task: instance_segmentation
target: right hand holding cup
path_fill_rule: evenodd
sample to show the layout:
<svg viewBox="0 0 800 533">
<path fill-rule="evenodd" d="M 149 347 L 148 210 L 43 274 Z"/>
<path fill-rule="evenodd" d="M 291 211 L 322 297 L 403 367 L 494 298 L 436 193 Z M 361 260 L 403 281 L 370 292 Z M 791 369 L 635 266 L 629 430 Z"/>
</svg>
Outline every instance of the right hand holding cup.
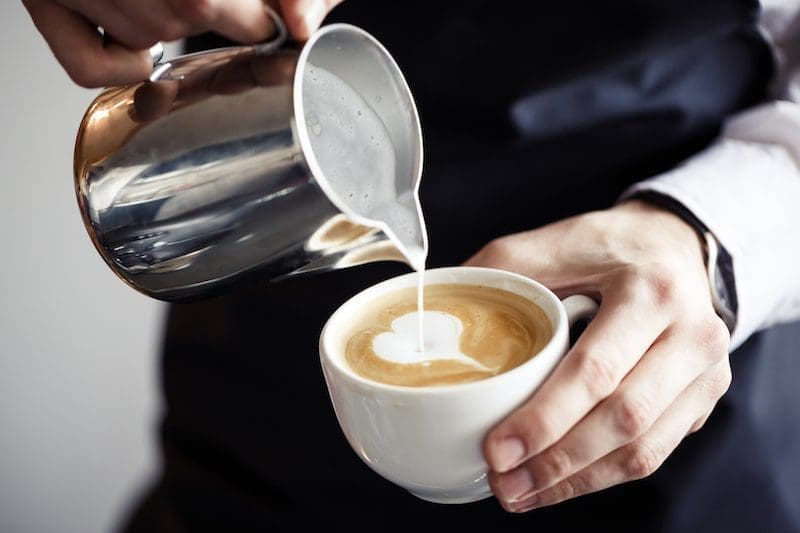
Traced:
<svg viewBox="0 0 800 533">
<path fill-rule="evenodd" d="M 673 214 L 636 200 L 611 209 L 575 217 L 532 231 L 497 239 L 472 258 L 467 265 L 500 268 L 537 278 L 562 298 L 575 293 L 594 295 L 601 303 L 599 312 L 579 340 L 533 397 L 491 431 L 484 442 L 486 459 L 492 469 L 491 484 L 500 502 L 510 511 L 525 512 L 652 474 L 687 435 L 699 429 L 730 384 L 729 331 L 713 309 L 700 241 L 694 229 Z"/>
</svg>

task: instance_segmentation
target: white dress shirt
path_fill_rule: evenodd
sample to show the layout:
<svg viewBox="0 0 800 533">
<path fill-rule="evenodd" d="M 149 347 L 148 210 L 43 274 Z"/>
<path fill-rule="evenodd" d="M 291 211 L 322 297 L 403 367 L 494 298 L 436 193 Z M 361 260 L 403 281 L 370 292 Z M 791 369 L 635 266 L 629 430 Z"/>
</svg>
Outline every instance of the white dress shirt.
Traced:
<svg viewBox="0 0 800 533">
<path fill-rule="evenodd" d="M 800 319 L 800 0 L 766 0 L 762 2 L 761 26 L 774 51 L 778 71 L 770 95 L 774 100 L 729 117 L 719 138 L 708 148 L 672 170 L 634 185 L 622 197 L 638 192 L 650 190 L 673 197 L 694 213 L 716 237 L 732 257 L 738 304 L 737 322 L 732 335 L 731 349 L 737 347 L 756 331 L 780 322 Z"/>
</svg>

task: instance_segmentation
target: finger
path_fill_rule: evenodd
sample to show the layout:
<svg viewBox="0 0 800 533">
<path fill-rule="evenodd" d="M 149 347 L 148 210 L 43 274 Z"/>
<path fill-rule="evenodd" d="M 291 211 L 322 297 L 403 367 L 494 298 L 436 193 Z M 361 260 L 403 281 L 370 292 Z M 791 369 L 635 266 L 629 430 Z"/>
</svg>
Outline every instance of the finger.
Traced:
<svg viewBox="0 0 800 533">
<path fill-rule="evenodd" d="M 689 434 L 699 431 L 704 426 L 708 419 L 711 413 L 709 413 L 700 417 L 692 426 L 689 430 Z"/>
<path fill-rule="evenodd" d="M 598 259 L 590 254 L 582 256 L 580 251 L 569 255 L 561 255 L 557 246 L 547 245 L 534 236 L 542 230 L 535 230 L 528 232 L 508 236 L 493 240 L 466 261 L 463 266 L 496 268 L 517 273 L 535 279 L 549 288 L 561 299 L 573 294 L 583 294 L 599 300 L 599 287 L 608 275 L 606 271 L 613 267 L 605 264 L 598 268 Z M 552 242 L 558 242 L 557 234 Z"/>
<path fill-rule="evenodd" d="M 727 353 L 727 329 L 712 333 L 716 338 L 709 341 L 709 334 L 701 327 L 696 334 L 674 334 L 656 343 L 625 378 L 615 392 L 600 404 L 573 428 L 560 441 L 507 474 L 499 476 L 496 484 L 502 497 L 509 500 L 519 499 L 530 492 L 542 490 L 553 485 L 644 434 L 686 388 L 698 377 Z"/>
<path fill-rule="evenodd" d="M 603 291 L 602 303 L 596 316 L 576 343 L 550 376 L 530 399 L 489 433 L 484 444 L 485 457 L 492 470 L 502 473 L 508 471 L 557 442 L 580 420 L 601 401 L 609 396 L 669 324 L 668 313 L 652 298 L 649 290 L 636 281 L 622 280 Z"/>
<path fill-rule="evenodd" d="M 160 40 L 158 36 L 146 27 L 140 27 L 132 20 L 124 14 L 112 2 L 99 2 L 92 0 L 61 0 L 56 2 L 79 14 L 94 24 L 103 28 L 105 34 L 113 38 L 115 42 L 133 50 L 143 50 L 148 49 Z"/>
<path fill-rule="evenodd" d="M 516 244 L 523 234 L 515 234 L 492 240 L 464 262 L 463 266 L 503 268 L 525 275 L 529 275 L 531 270 L 536 271 L 542 263 L 547 264 L 552 261 L 552 249 L 546 249 L 540 250 L 536 239 L 528 239 L 524 247 Z"/>
<path fill-rule="evenodd" d="M 729 387 L 731 375 L 729 363 L 726 357 L 710 371 L 697 378 L 673 403 L 645 434 L 634 441 L 616 450 L 589 466 L 554 486 L 515 502 L 503 504 L 511 511 L 520 512 L 551 505 L 586 494 L 599 491 L 618 484 L 647 477 L 657 470 L 683 439 L 697 419 L 706 417 Z"/>
<path fill-rule="evenodd" d="M 191 23 L 178 17 L 169 4 L 163 0 L 138 0 L 134 2 L 127 0 L 114 0 L 113 3 L 119 12 L 127 18 L 135 28 L 145 31 L 159 41 L 173 41 L 191 35 L 195 30 Z"/>
<path fill-rule="evenodd" d="M 169 4 L 173 11 L 180 19 L 189 23 L 196 27 L 216 32 L 233 40 L 244 42 L 256 42 L 265 39 L 275 32 L 274 24 L 268 15 L 262 0 L 168 0 Z"/>
<path fill-rule="evenodd" d="M 280 0 L 281 13 L 285 21 L 290 34 L 296 39 L 300 41 L 304 41 L 308 39 L 312 33 L 318 29 L 330 10 L 342 1 L 340 0 L 333 1 L 329 0 Z"/>
<path fill-rule="evenodd" d="M 152 63 L 148 50 L 136 52 L 115 44 L 104 46 L 102 37 L 98 32 L 96 26 L 74 12 L 58 4 L 43 0 L 36 1 L 30 0 L 26 5 L 37 27 L 51 48 L 55 56 L 73 80 L 78 84 L 85 87 L 100 87 L 106 85 L 123 85 L 144 79 L 151 73 Z"/>
</svg>

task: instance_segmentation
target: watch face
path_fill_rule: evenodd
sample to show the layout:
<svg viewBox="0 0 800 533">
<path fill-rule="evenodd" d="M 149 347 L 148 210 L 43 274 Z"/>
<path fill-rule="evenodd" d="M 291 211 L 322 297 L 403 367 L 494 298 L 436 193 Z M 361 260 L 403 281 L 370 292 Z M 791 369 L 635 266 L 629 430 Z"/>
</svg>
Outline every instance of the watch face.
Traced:
<svg viewBox="0 0 800 533">
<path fill-rule="evenodd" d="M 725 323 L 729 330 L 733 331 L 736 320 L 737 305 L 732 265 L 732 258 L 709 231 L 705 231 L 704 235 L 706 246 L 706 260 L 713 307 L 716 312 Z"/>
<path fill-rule="evenodd" d="M 715 282 L 715 289 L 717 293 L 717 296 L 723 305 L 727 308 L 729 307 L 729 303 L 728 292 L 721 274 L 721 270 L 718 266 L 716 269 Z"/>
</svg>

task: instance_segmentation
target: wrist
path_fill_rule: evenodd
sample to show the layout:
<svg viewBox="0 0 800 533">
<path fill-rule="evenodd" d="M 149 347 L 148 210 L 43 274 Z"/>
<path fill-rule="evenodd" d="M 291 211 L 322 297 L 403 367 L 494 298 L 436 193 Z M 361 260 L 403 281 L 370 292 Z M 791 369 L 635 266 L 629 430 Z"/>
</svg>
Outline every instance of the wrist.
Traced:
<svg viewBox="0 0 800 533">
<path fill-rule="evenodd" d="M 644 198 L 634 197 L 625 200 L 611 210 L 624 214 L 630 218 L 629 222 L 632 226 L 632 231 L 639 233 L 646 233 L 655 240 L 655 245 L 661 247 L 666 246 L 665 250 L 679 250 L 705 271 L 705 239 L 702 231 L 674 211 Z"/>
<path fill-rule="evenodd" d="M 731 333 L 735 326 L 738 306 L 732 260 L 730 255 L 703 222 L 677 200 L 669 196 L 653 191 L 641 191 L 619 205 L 629 204 L 629 208 L 643 210 L 653 213 L 658 210 L 682 222 L 684 234 L 689 229 L 695 235 L 694 239 L 683 237 L 694 243 L 699 242 L 704 269 L 707 277 L 712 303 L 715 311 L 725 323 Z"/>
</svg>

